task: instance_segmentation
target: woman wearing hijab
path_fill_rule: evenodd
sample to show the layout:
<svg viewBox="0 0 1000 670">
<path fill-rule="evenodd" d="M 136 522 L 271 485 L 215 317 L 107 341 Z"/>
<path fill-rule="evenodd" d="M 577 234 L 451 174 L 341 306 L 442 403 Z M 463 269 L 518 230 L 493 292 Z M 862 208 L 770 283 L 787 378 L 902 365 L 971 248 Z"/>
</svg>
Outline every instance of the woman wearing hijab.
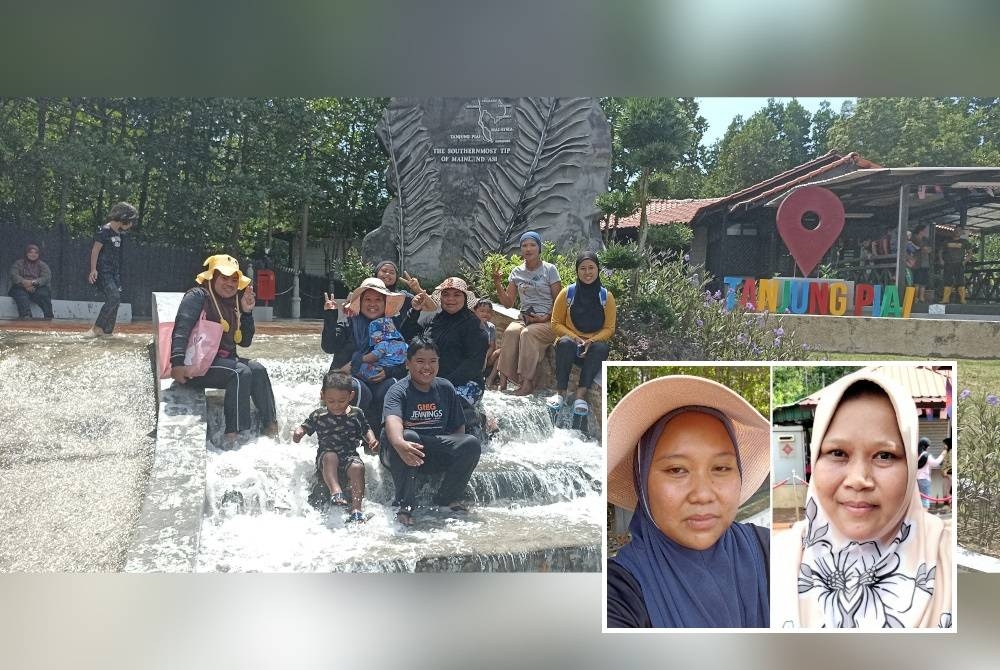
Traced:
<svg viewBox="0 0 1000 670">
<path fill-rule="evenodd" d="M 37 304 L 42 310 L 44 320 L 51 320 L 53 316 L 50 287 L 51 279 L 51 271 L 48 265 L 40 259 L 40 247 L 35 244 L 27 244 L 24 256 L 13 263 L 9 271 L 11 286 L 9 296 L 15 300 L 20 320 L 26 320 L 31 319 L 31 302 Z"/>
<path fill-rule="evenodd" d="M 457 277 L 449 277 L 436 287 L 429 297 L 423 292 L 413 299 L 415 308 L 426 310 L 439 310 L 423 329 L 423 336 L 432 340 L 439 348 L 439 369 L 438 376 L 451 382 L 459 395 L 470 407 L 476 404 L 482 396 L 485 388 L 484 371 L 486 355 L 489 345 L 489 337 L 480 320 L 472 310 L 477 298 L 465 281 Z M 404 337 L 408 340 L 420 331 L 412 315 L 403 326 Z"/>
<path fill-rule="evenodd" d="M 255 296 L 250 279 L 241 273 L 237 259 L 221 253 L 207 258 L 204 264 L 207 269 L 196 276 L 195 280 L 198 285 L 185 293 L 178 308 L 171 341 L 171 376 L 176 382 L 198 388 L 225 388 L 224 410 L 225 424 L 224 448 L 236 447 L 237 432 L 250 429 L 250 401 L 256 406 L 265 435 L 272 437 L 278 433 L 274 395 L 267 371 L 259 362 L 238 357 L 237 346 L 250 347 L 255 331 L 253 312 Z M 185 354 L 192 329 L 204 311 L 205 319 L 221 324 L 223 333 L 217 354 L 207 373 L 199 377 L 191 377 L 185 362 Z"/>
<path fill-rule="evenodd" d="M 364 410 L 370 424 L 374 427 L 381 426 L 382 406 L 386 393 L 397 380 L 383 370 L 373 376 L 363 379 L 358 377 L 363 362 L 362 357 L 370 351 L 369 327 L 373 320 L 385 317 L 395 318 L 404 304 L 404 295 L 388 290 L 380 278 L 368 278 L 351 294 L 348 304 L 341 306 L 333 297 L 327 296 L 324 305 L 324 326 L 321 338 L 321 346 L 324 352 L 334 355 L 330 371 L 349 371 L 359 383 L 359 406 Z M 342 307 L 348 316 L 345 323 L 338 320 L 338 311 Z"/>
<path fill-rule="evenodd" d="M 374 266 L 373 277 L 377 278 L 382 280 L 388 291 L 402 294 L 404 298 L 403 304 L 398 315 L 394 318 L 397 328 L 400 328 L 405 317 L 410 313 L 412 298 L 423 290 L 420 286 L 419 281 L 405 272 L 401 277 L 395 263 L 389 260 L 382 260 Z"/>
<path fill-rule="evenodd" d="M 534 392 L 537 365 L 554 339 L 550 323 L 554 300 L 563 287 L 557 268 L 552 264 L 541 260 L 542 240 L 537 232 L 529 231 L 521 235 L 519 242 L 521 255 L 524 262 L 510 272 L 506 288 L 502 284 L 502 277 L 498 268 L 494 268 L 493 279 L 501 303 L 508 308 L 512 308 L 517 298 L 520 302 L 520 319 L 509 324 L 504 334 L 498 366 L 504 378 L 512 380 L 519 385 L 515 395 L 529 395 Z"/>
<path fill-rule="evenodd" d="M 576 260 L 577 282 L 561 290 L 555 299 L 551 320 L 551 327 L 556 337 L 555 358 L 556 394 L 547 399 L 548 407 L 558 412 L 562 407 L 568 386 L 570 371 L 574 364 L 582 366 L 573 411 L 576 416 L 584 416 L 591 410 L 585 399 L 587 392 L 600 372 L 602 362 L 607 360 L 609 351 L 608 340 L 614 335 L 616 323 L 616 307 L 614 295 L 601 285 L 599 260 L 595 252 L 587 251 L 580 254 Z"/>
<path fill-rule="evenodd" d="M 823 390 L 815 415 L 811 445 L 812 475 L 807 491 L 806 518 L 776 540 L 774 627 L 880 628 L 951 627 L 953 606 L 952 543 L 942 521 L 923 509 L 916 483 L 918 428 L 916 405 L 909 393 L 898 384 L 874 371 L 864 370 L 847 376 Z"/>
<path fill-rule="evenodd" d="M 635 388 L 619 402 L 608 418 L 608 502 L 634 511 L 629 529 L 632 538 L 607 565 L 607 624 L 608 628 L 681 627 L 714 628 L 760 628 L 769 626 L 768 577 L 768 529 L 734 522 L 739 505 L 748 500 L 769 476 L 769 422 L 740 396 L 722 384 L 699 377 L 676 375 L 653 380 Z"/>
</svg>

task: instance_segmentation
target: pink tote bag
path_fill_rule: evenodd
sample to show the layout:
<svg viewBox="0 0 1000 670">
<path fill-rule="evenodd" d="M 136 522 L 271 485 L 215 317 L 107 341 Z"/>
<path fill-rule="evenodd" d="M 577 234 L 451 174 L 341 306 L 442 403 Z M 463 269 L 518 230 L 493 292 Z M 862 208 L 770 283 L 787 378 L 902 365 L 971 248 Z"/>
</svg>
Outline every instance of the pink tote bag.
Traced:
<svg viewBox="0 0 1000 670">
<path fill-rule="evenodd" d="M 192 329 L 185 354 L 185 366 L 188 367 L 190 376 L 195 377 L 203 376 L 208 370 L 217 354 L 223 333 L 221 324 L 205 319 L 207 313 L 203 310 L 198 321 Z M 171 377 L 170 353 L 174 322 L 159 324 L 158 337 L 158 358 L 160 378 L 165 379 Z"/>
</svg>

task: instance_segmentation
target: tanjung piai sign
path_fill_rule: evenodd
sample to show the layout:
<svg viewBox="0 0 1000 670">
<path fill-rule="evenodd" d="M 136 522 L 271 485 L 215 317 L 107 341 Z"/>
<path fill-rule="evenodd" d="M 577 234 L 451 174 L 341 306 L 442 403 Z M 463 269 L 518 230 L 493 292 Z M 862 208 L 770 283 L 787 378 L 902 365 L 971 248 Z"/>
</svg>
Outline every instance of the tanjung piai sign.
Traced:
<svg viewBox="0 0 1000 670">
<path fill-rule="evenodd" d="M 915 287 L 907 287 L 901 297 L 896 285 L 879 285 L 826 279 L 794 278 L 756 279 L 727 275 L 724 279 L 727 293 L 726 309 L 732 309 L 738 301 L 747 310 L 763 312 L 844 316 L 848 314 L 861 317 L 866 307 L 874 317 L 909 317 L 916 293 Z M 784 199 L 777 212 L 777 229 L 796 264 L 805 276 L 812 272 L 842 232 L 845 218 L 843 204 L 833 192 L 819 186 L 808 186 L 797 190 Z M 803 217 L 808 211 L 818 216 L 818 225 L 808 229 L 803 223 Z"/>
</svg>

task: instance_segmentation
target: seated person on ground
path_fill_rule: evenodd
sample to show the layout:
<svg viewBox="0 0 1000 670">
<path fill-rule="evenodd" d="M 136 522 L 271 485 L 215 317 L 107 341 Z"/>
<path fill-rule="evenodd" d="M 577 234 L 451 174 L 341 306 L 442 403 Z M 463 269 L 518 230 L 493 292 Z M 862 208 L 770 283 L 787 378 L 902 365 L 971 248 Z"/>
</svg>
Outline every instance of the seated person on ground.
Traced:
<svg viewBox="0 0 1000 670">
<path fill-rule="evenodd" d="M 9 294 L 16 304 L 18 312 L 18 318 L 22 320 L 31 319 L 31 302 L 37 304 L 42 310 L 44 319 L 49 320 L 53 318 L 50 287 L 51 281 L 51 271 L 48 265 L 40 259 L 40 247 L 35 244 L 28 244 L 25 250 L 24 256 L 13 263 L 9 271 L 11 286 Z"/>
<path fill-rule="evenodd" d="M 614 295 L 601 285 L 599 260 L 594 252 L 587 251 L 580 254 L 576 261 L 577 281 L 560 291 L 555 300 L 552 314 L 551 327 L 556 337 L 556 394 L 547 399 L 548 406 L 558 413 L 562 407 L 567 390 L 571 368 L 575 364 L 581 367 L 579 382 L 575 393 L 574 414 L 580 416 L 588 415 L 590 408 L 585 398 L 588 390 L 600 375 L 602 362 L 607 360 L 609 352 L 608 342 L 615 332 L 616 322 L 616 305 Z"/>
</svg>

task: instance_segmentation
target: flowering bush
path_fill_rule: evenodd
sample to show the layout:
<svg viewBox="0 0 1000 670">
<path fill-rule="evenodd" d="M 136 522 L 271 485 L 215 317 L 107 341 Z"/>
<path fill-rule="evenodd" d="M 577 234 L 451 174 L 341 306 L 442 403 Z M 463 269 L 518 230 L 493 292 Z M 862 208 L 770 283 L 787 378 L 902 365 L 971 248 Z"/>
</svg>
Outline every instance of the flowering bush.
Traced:
<svg viewBox="0 0 1000 670">
<path fill-rule="evenodd" d="M 725 295 L 706 289 L 710 279 L 699 277 L 695 268 L 677 253 L 651 253 L 643 257 L 643 268 L 610 268 L 605 257 L 623 255 L 617 246 L 599 253 L 602 262 L 601 281 L 616 297 L 618 332 L 611 342 L 611 359 L 616 360 L 799 360 L 809 358 L 808 346 L 795 344 L 794 336 L 782 326 L 770 327 L 766 313 L 756 313 L 737 305 L 732 311 L 725 310 Z M 479 267 L 468 270 L 476 294 L 498 300 L 492 277 L 496 267 L 505 280 L 512 269 L 522 262 L 517 255 L 490 254 Z M 550 242 L 543 243 L 542 258 L 556 265 L 564 287 L 575 280 L 575 253 L 559 254 Z"/>
<path fill-rule="evenodd" d="M 353 290 L 359 286 L 367 278 L 372 277 L 372 265 L 366 263 L 361 257 L 357 250 L 353 248 L 348 248 L 339 269 L 342 280 L 349 290 Z"/>
<path fill-rule="evenodd" d="M 959 543 L 968 547 L 996 554 L 1000 553 L 1000 516 L 997 511 L 1000 500 L 1000 450 L 996 441 L 1000 433 L 1000 398 L 993 393 L 975 394 L 966 389 L 959 394 L 958 411 L 958 443 L 956 449 L 958 476 L 956 487 L 959 493 L 959 507 L 957 519 Z"/>
<path fill-rule="evenodd" d="M 653 254 L 647 267 L 640 271 L 635 299 L 628 290 L 629 272 L 613 271 L 603 279 L 618 299 L 618 334 L 612 342 L 612 358 L 624 360 L 797 360 L 809 358 L 808 348 L 795 344 L 794 335 L 781 326 L 771 328 L 765 313 L 753 313 L 737 305 L 732 311 L 725 310 L 725 297 L 719 290 L 713 293 L 707 289 L 710 278 L 700 278 L 695 268 L 676 254 Z"/>
</svg>

